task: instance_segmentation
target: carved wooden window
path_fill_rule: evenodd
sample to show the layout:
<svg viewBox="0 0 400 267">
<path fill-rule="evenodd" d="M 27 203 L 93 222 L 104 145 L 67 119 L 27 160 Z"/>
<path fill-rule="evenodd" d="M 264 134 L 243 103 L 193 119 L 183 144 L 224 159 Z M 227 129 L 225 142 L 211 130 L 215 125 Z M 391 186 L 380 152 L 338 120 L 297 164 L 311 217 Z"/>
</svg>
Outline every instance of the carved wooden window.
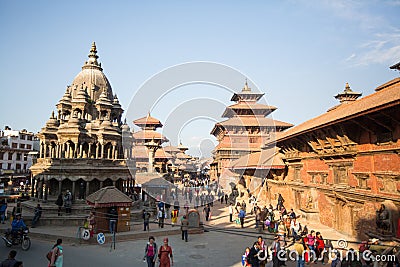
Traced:
<svg viewBox="0 0 400 267">
<path fill-rule="evenodd" d="M 365 190 L 369 190 L 371 189 L 368 185 L 368 179 L 370 178 L 368 173 L 353 173 L 355 177 L 356 177 L 358 181 L 358 185 L 357 188 Z"/>
<path fill-rule="evenodd" d="M 348 175 L 347 168 L 342 166 L 336 166 L 334 169 L 334 180 L 335 184 L 342 184 L 347 183 L 348 179 Z"/>
<path fill-rule="evenodd" d="M 301 167 L 299 166 L 298 166 L 294 167 L 293 181 L 301 182 L 301 174 L 300 176 Z"/>
</svg>

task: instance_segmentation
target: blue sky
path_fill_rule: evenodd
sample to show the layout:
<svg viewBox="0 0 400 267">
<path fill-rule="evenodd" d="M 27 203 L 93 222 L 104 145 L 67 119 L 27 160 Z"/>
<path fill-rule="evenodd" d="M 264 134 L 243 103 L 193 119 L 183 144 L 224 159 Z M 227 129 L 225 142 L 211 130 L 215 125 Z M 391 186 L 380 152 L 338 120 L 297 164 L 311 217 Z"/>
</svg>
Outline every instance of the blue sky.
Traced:
<svg viewBox="0 0 400 267">
<path fill-rule="evenodd" d="M 333 96 L 342 91 L 347 81 L 353 90 L 362 92 L 364 96 L 373 93 L 375 87 L 398 76 L 389 66 L 400 61 L 400 1 L 192 1 L 0 1 L 1 40 L 0 45 L 0 115 L 0 128 L 8 125 L 15 129 L 27 129 L 36 133 L 43 126 L 68 85 L 79 72 L 88 54 L 92 41 L 96 41 L 100 61 L 125 111 L 137 89 L 153 75 L 173 65 L 194 61 L 209 61 L 224 64 L 240 71 L 244 76 L 235 79 L 236 91 L 242 88 L 245 76 L 252 80 L 251 85 L 264 92 L 267 103 L 279 108 L 272 114 L 275 119 L 297 124 L 320 114 L 337 103 Z M 221 102 L 221 109 L 217 118 L 222 114 L 224 105 L 230 104 L 231 93 L 209 85 L 192 85 L 181 88 L 177 96 L 172 94 L 160 105 L 152 109 L 152 115 L 166 122 L 173 106 L 181 105 L 186 99 L 211 98 Z M 215 139 L 209 135 L 215 121 L 198 119 L 175 127 L 181 129 L 169 137 L 174 145 L 179 139 L 190 148 L 192 153 L 198 154 L 194 146 L 202 143 L 208 151 Z M 203 109 L 206 107 L 193 105 L 192 109 Z M 148 110 L 137 111 L 144 116 Z"/>
</svg>

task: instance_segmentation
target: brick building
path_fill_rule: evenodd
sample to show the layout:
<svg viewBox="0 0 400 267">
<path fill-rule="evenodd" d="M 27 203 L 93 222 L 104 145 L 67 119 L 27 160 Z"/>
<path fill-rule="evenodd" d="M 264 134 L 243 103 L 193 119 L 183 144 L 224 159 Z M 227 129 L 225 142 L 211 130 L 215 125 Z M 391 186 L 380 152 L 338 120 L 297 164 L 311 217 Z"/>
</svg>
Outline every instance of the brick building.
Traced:
<svg viewBox="0 0 400 267">
<path fill-rule="evenodd" d="M 400 194 L 400 78 L 396 78 L 374 89 L 376 92 L 361 99 L 357 99 L 361 94 L 353 92 L 346 83 L 345 91 L 335 96 L 341 103 L 319 116 L 281 133 L 277 137 L 276 144 L 281 150 L 287 169 L 284 178 L 268 179 L 267 187 L 269 201 L 276 202 L 276 197 L 280 192 L 285 200 L 286 207 L 301 210 L 304 216 L 317 219 L 322 223 L 350 235 L 362 238 L 367 234 L 383 237 L 398 235 Z M 382 203 L 389 212 L 390 229 L 377 229 L 376 225 L 377 211 Z"/>
</svg>

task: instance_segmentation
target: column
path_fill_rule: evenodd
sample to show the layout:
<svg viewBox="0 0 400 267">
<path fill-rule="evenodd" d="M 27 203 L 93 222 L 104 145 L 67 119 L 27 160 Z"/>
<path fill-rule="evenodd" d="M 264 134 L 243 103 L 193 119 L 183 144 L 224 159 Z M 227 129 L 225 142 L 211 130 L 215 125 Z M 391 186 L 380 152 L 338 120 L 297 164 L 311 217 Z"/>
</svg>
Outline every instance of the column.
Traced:
<svg viewBox="0 0 400 267">
<path fill-rule="evenodd" d="M 59 158 L 59 144 L 56 144 L 55 151 L 55 157 L 58 158 Z"/>
<path fill-rule="evenodd" d="M 116 186 L 116 181 L 113 181 L 113 186 Z"/>
<path fill-rule="evenodd" d="M 47 202 L 49 190 L 49 181 L 46 179 L 44 182 L 44 191 L 43 198 L 43 202 Z"/>
<path fill-rule="evenodd" d="M 103 158 L 104 154 L 104 145 L 101 144 L 101 153 L 100 158 Z"/>
<path fill-rule="evenodd" d="M 100 181 L 100 189 L 103 188 L 103 181 Z"/>
<path fill-rule="evenodd" d="M 80 156 L 78 157 L 82 158 L 83 156 L 83 144 L 81 143 L 79 147 L 79 150 Z"/>
<path fill-rule="evenodd" d="M 111 147 L 108 147 L 107 150 L 107 159 L 111 159 Z"/>
<path fill-rule="evenodd" d="M 39 158 L 43 158 L 42 154 L 43 152 L 43 143 L 40 143 L 40 147 Z"/>
<path fill-rule="evenodd" d="M 40 180 L 38 186 L 38 199 L 43 199 L 43 181 L 42 179 L 44 178 L 40 178 Z"/>
<path fill-rule="evenodd" d="M 67 141 L 66 146 L 67 144 L 67 149 L 66 153 L 67 151 L 65 158 L 70 158 L 70 153 L 71 147 L 70 149 L 70 145 Z"/>
<path fill-rule="evenodd" d="M 98 142 L 96 145 L 95 158 L 98 159 L 99 149 L 100 144 Z"/>
<path fill-rule="evenodd" d="M 72 184 L 72 200 L 76 199 L 75 198 L 75 191 L 76 181 L 73 181 Z"/>
<path fill-rule="evenodd" d="M 44 154 L 44 158 L 48 157 L 47 156 L 47 144 L 44 144 L 44 152 L 43 150 Z"/>
<path fill-rule="evenodd" d="M 115 150 L 116 146 L 114 144 L 112 147 L 112 156 L 109 158 L 115 159 L 115 152 L 116 148 Z"/>
<path fill-rule="evenodd" d="M 149 149 L 149 160 L 148 173 L 153 173 L 153 167 L 154 157 L 155 151 L 153 149 Z"/>
<path fill-rule="evenodd" d="M 88 196 L 90 191 L 89 190 L 90 182 L 88 181 L 86 181 L 86 198 Z"/>
<path fill-rule="evenodd" d="M 92 144 L 89 143 L 88 146 L 87 158 L 91 158 L 91 152 Z"/>
<path fill-rule="evenodd" d="M 36 182 L 35 184 L 36 180 L 31 174 L 31 193 L 30 195 L 33 199 L 34 197 L 35 190 Z"/>
<path fill-rule="evenodd" d="M 58 182 L 58 194 L 59 196 L 62 192 L 62 182 L 61 178 Z"/>
</svg>

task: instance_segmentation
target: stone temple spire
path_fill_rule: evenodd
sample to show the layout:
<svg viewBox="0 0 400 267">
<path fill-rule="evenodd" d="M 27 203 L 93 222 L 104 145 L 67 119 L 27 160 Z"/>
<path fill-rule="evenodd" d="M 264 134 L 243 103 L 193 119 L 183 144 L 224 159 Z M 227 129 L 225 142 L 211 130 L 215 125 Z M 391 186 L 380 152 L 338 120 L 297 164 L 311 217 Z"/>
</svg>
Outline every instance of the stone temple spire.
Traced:
<svg viewBox="0 0 400 267">
<path fill-rule="evenodd" d="M 86 61 L 84 67 L 83 65 L 83 69 L 89 67 L 93 67 L 93 66 L 101 68 L 101 63 L 99 63 L 97 59 L 100 57 L 97 54 L 97 50 L 95 42 L 93 42 L 91 47 L 90 52 L 88 56 L 89 59 Z"/>
<path fill-rule="evenodd" d="M 251 90 L 252 89 L 248 87 L 248 84 L 247 79 L 246 77 L 244 88 L 243 86 L 242 92 L 250 92 Z"/>
</svg>

